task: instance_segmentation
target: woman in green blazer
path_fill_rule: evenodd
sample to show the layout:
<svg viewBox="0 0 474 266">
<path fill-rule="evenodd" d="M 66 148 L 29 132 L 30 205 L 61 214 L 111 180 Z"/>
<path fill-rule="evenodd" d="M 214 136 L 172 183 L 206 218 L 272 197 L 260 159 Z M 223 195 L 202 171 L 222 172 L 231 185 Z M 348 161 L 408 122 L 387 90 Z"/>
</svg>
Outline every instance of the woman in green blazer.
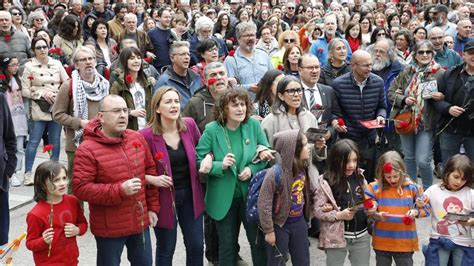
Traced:
<svg viewBox="0 0 474 266">
<path fill-rule="evenodd" d="M 247 223 L 245 213 L 246 198 L 250 179 L 256 172 L 265 168 L 267 164 L 266 160 L 272 157 L 269 149 L 269 145 L 258 121 L 250 117 L 252 113 L 252 104 L 247 93 L 240 90 L 227 90 L 216 100 L 215 113 L 216 121 L 208 124 L 197 146 L 197 162 L 199 166 L 204 159 L 205 155 L 213 154 L 212 166 L 209 171 L 208 176 L 207 188 L 205 197 L 206 211 L 211 218 L 215 220 L 219 239 L 219 265 L 235 265 L 237 260 L 238 231 L 240 226 L 239 219 L 243 222 L 251 249 L 253 265 L 266 265 L 266 256 L 263 236 L 256 224 Z"/>
</svg>

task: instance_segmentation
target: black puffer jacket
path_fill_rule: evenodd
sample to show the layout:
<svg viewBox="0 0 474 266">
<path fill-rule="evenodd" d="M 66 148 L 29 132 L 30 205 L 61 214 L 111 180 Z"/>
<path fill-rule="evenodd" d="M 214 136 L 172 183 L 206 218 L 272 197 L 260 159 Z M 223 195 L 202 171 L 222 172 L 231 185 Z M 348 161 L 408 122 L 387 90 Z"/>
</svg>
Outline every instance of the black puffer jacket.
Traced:
<svg viewBox="0 0 474 266">
<path fill-rule="evenodd" d="M 332 84 L 337 97 L 343 118 L 347 127 L 348 131 L 344 136 L 357 142 L 363 139 L 368 139 L 370 143 L 374 142 L 376 135 L 376 131 L 373 129 L 368 129 L 362 126 L 360 121 L 367 120 L 372 120 L 379 116 L 386 117 L 386 108 L 384 90 L 384 82 L 380 77 L 372 73 L 371 72 L 362 91 L 362 93 L 354 78 L 351 72 L 345 74 L 334 80 Z"/>
<path fill-rule="evenodd" d="M 327 64 L 322 68 L 320 78 L 318 82 L 319 83 L 324 85 L 331 86 L 333 81 L 338 77 L 343 75 L 349 72 L 351 72 L 352 69 L 350 64 L 346 64 L 340 68 L 336 68 L 331 65 L 332 64 Z"/>
</svg>

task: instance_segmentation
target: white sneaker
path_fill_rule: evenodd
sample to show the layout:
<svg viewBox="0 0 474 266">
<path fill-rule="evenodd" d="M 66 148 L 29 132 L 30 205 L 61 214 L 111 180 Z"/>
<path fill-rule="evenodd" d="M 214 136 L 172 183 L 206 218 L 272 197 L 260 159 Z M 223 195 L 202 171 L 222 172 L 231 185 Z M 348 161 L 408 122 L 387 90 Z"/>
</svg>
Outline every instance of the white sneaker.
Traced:
<svg viewBox="0 0 474 266">
<path fill-rule="evenodd" d="M 32 174 L 31 172 L 28 172 L 24 174 L 24 178 L 23 182 L 25 186 L 32 186 L 34 183 L 33 179 Z"/>
<path fill-rule="evenodd" d="M 13 174 L 13 175 L 10 180 L 11 181 L 11 185 L 12 187 L 16 187 L 21 186 L 21 182 L 18 178 L 16 174 Z"/>
</svg>

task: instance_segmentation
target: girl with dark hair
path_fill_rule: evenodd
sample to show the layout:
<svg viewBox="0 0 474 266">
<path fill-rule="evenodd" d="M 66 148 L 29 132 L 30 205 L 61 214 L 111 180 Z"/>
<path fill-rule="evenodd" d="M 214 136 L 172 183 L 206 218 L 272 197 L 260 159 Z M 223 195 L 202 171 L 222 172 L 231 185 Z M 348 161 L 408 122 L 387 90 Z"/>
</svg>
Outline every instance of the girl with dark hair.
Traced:
<svg viewBox="0 0 474 266">
<path fill-rule="evenodd" d="M 97 64 L 96 68 L 101 75 L 104 76 L 104 72 L 106 67 L 110 68 L 113 62 L 118 56 L 116 49 L 117 44 L 115 40 L 109 37 L 109 26 L 105 21 L 101 20 L 96 20 L 93 24 L 91 30 L 91 35 L 84 45 L 90 48 L 95 51 L 96 60 Z"/>
<path fill-rule="evenodd" d="M 283 57 L 283 63 L 284 71 L 286 75 L 291 75 L 296 77 L 299 78 L 299 72 L 298 61 L 301 56 L 303 53 L 300 47 L 296 45 L 290 45 L 285 51 Z"/>
<path fill-rule="evenodd" d="M 366 17 L 362 17 L 360 20 L 360 24 L 362 36 L 363 43 L 365 43 L 366 44 L 371 42 L 372 26 L 372 24 L 371 19 L 370 19 Z"/>
<path fill-rule="evenodd" d="M 91 29 L 92 25 L 97 18 L 92 12 L 89 12 L 84 18 L 82 22 L 82 28 L 83 36 L 83 40 L 87 40 L 90 36 L 91 33 Z"/>
<path fill-rule="evenodd" d="M 394 14 L 390 14 L 387 18 L 387 27 L 400 26 L 400 18 L 398 14 L 399 13 L 392 13 Z"/>
<path fill-rule="evenodd" d="M 218 234 L 219 265 L 235 265 L 238 253 L 238 232 L 242 221 L 245 228 L 251 251 L 253 265 L 267 265 L 264 242 L 256 239 L 263 239 L 263 236 L 257 225 L 248 223 L 245 214 L 245 206 L 250 178 L 257 172 L 265 168 L 267 161 L 273 158 L 269 149 L 268 143 L 258 121 L 251 117 L 252 113 L 252 103 L 247 92 L 240 90 L 228 89 L 217 98 L 215 105 L 215 115 L 216 121 L 209 123 L 202 135 L 196 148 L 197 162 L 199 166 L 207 154 L 213 153 L 212 166 L 208 172 L 208 179 L 205 200 L 206 211 L 211 218 L 215 220 Z"/>
<path fill-rule="evenodd" d="M 403 11 L 401 16 L 400 19 L 400 26 L 406 29 L 408 29 L 413 16 L 412 12 L 410 10 L 407 10 Z"/>
<path fill-rule="evenodd" d="M 362 41 L 362 32 L 359 24 L 360 23 L 351 21 L 348 25 L 345 30 L 345 38 L 347 41 L 351 49 L 352 53 L 359 49 L 363 42 Z"/>
<path fill-rule="evenodd" d="M 21 90 L 21 83 L 18 74 L 19 60 L 15 57 L 0 57 L 0 90 L 5 93 L 5 97 L 9 107 L 14 127 L 17 144 L 17 150 L 16 155 L 17 159 L 17 163 L 15 171 L 11 178 L 11 185 L 15 187 L 19 186 L 22 184 L 18 175 L 22 168 L 25 152 L 24 145 L 28 131 L 28 127 L 25 108 Z"/>
<path fill-rule="evenodd" d="M 36 155 L 36 151 L 40 141 L 45 131 L 48 133 L 48 143 L 54 146 L 51 158 L 56 161 L 59 159 L 60 147 L 61 125 L 55 122 L 52 118 L 51 110 L 54 103 L 60 87 L 62 83 L 68 81 L 68 76 L 61 62 L 52 58 L 48 55 L 50 47 L 45 39 L 38 37 L 33 38 L 31 46 L 35 55 L 35 57 L 25 64 L 21 80 L 22 96 L 31 99 L 28 118 L 29 117 L 31 121 L 31 126 L 29 134 L 29 140 L 26 148 L 25 161 L 25 170 L 24 185 L 33 185 L 33 179 L 31 173 Z"/>
<path fill-rule="evenodd" d="M 153 87 L 143 70 L 142 55 L 139 49 L 135 47 L 129 47 L 121 51 L 119 59 L 122 68 L 118 68 L 112 73 L 118 78 L 111 83 L 110 94 L 116 94 L 123 97 L 129 109 L 129 118 L 128 127 L 129 129 L 138 130 L 144 128 L 149 120 L 151 114 L 150 105 L 152 97 L 152 91 Z"/>
<path fill-rule="evenodd" d="M 371 41 L 370 43 L 371 45 L 376 43 L 379 40 L 383 38 L 390 38 L 390 36 L 386 29 L 382 27 L 376 27 L 373 31 L 371 35 Z"/>
<path fill-rule="evenodd" d="M 198 57 L 200 61 L 195 65 L 191 67 L 192 70 L 199 74 L 203 83 L 203 85 L 205 80 L 204 75 L 204 69 L 206 65 L 213 62 L 217 62 L 219 58 L 218 51 L 218 44 L 214 39 L 210 38 L 209 39 L 205 39 L 201 41 L 197 44 L 196 50 Z"/>
<path fill-rule="evenodd" d="M 267 115 L 271 113 L 271 108 L 275 100 L 276 96 L 276 90 L 278 82 L 285 76 L 283 72 L 275 69 L 267 71 L 257 85 L 258 87 L 258 92 L 257 92 L 254 104 L 256 112 L 260 119 L 264 119 Z"/>
<path fill-rule="evenodd" d="M 413 35 L 414 43 L 416 43 L 420 41 L 426 40 L 428 35 L 428 33 L 425 27 L 420 27 L 422 26 L 415 28 L 414 32 L 413 30 Z"/>
<path fill-rule="evenodd" d="M 319 248 L 325 250 L 326 254 L 326 265 L 343 265 L 349 251 L 349 260 L 352 265 L 369 265 L 370 255 L 370 238 L 367 229 L 367 216 L 363 209 L 358 207 L 364 199 L 364 190 L 368 185 L 358 166 L 359 152 L 357 145 L 354 141 L 347 139 L 340 139 L 331 148 L 327 161 L 327 171 L 317 179 L 315 194 L 319 196 L 315 198 L 315 217 L 320 219 L 321 225 L 319 240 Z"/>
<path fill-rule="evenodd" d="M 71 58 L 75 50 L 79 47 L 83 45 L 83 40 L 81 31 L 80 20 L 76 16 L 72 15 L 67 15 L 63 20 L 60 26 L 58 35 L 54 36 L 53 41 L 54 46 L 61 49 L 67 60 L 67 64 L 71 64 Z"/>
<path fill-rule="evenodd" d="M 33 257 L 36 265 L 60 264 L 69 265 L 78 265 L 79 251 L 77 244 L 76 237 L 84 235 L 87 230 L 87 222 L 78 199 L 73 195 L 67 195 L 68 179 L 66 174 L 67 170 L 63 165 L 54 161 L 47 161 L 40 164 L 37 168 L 35 174 L 34 195 L 34 199 L 37 203 L 27 215 L 27 228 L 26 247 L 33 252 Z"/>
</svg>

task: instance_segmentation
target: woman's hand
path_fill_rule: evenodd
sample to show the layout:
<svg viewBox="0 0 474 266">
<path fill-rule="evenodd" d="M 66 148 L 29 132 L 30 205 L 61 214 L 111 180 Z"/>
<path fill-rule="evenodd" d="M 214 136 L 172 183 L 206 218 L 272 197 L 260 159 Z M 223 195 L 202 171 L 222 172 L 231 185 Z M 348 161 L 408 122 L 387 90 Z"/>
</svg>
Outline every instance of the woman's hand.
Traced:
<svg viewBox="0 0 474 266">
<path fill-rule="evenodd" d="M 349 208 L 347 208 L 343 210 L 336 213 L 336 216 L 337 220 L 344 220 L 349 221 L 353 219 L 355 212 L 356 211 L 353 211 Z"/>
<path fill-rule="evenodd" d="M 258 156 L 260 160 L 265 161 L 270 161 L 274 159 L 275 158 L 272 153 L 273 151 L 269 149 L 265 150 L 263 150 L 259 152 Z"/>
<path fill-rule="evenodd" d="M 445 98 L 443 93 L 439 92 L 432 92 L 431 95 L 432 99 L 437 101 L 441 100 L 445 100 L 443 99 Z"/>
<path fill-rule="evenodd" d="M 333 208 L 332 204 L 328 203 L 325 203 L 321 206 L 320 207 L 322 212 L 328 212 L 333 210 Z"/>
<path fill-rule="evenodd" d="M 232 165 L 236 163 L 235 162 L 234 154 L 230 153 L 228 153 L 224 158 L 222 162 L 222 170 L 225 170 Z"/>
<path fill-rule="evenodd" d="M 415 104 L 416 103 L 416 99 L 413 97 L 406 97 L 405 100 L 405 104 L 409 106 L 411 106 Z"/>
<path fill-rule="evenodd" d="M 373 215 L 374 218 L 379 221 L 384 221 L 388 218 L 387 217 L 388 212 L 375 212 Z"/>
<path fill-rule="evenodd" d="M 131 110 L 130 113 L 131 116 L 139 118 L 137 117 L 146 117 L 146 110 L 144 109 L 134 109 L 136 110 Z"/>
<path fill-rule="evenodd" d="M 160 175 L 159 177 L 158 175 L 156 182 L 157 180 L 157 186 L 160 187 L 169 187 L 173 186 L 173 183 L 171 177 L 164 175 Z"/>
<path fill-rule="evenodd" d="M 54 231 L 53 228 L 49 228 L 45 230 L 42 234 L 43 240 L 44 240 L 47 245 L 48 243 L 48 245 L 52 243 L 54 235 Z"/>
<path fill-rule="evenodd" d="M 155 227 L 158 221 L 158 218 L 156 213 L 152 211 L 148 211 L 148 215 L 151 227 Z"/>
<path fill-rule="evenodd" d="M 79 233 L 79 228 L 75 225 L 71 223 L 66 223 L 64 227 L 65 235 L 67 238 L 77 236 Z"/>
<path fill-rule="evenodd" d="M 325 147 L 326 143 L 326 139 L 324 137 L 320 137 L 322 138 L 316 139 L 314 144 L 316 149 L 319 150 Z"/>
<path fill-rule="evenodd" d="M 265 234 L 265 241 L 269 244 L 267 245 L 274 246 L 275 246 L 276 242 L 276 237 L 274 232 L 269 233 Z"/>
<path fill-rule="evenodd" d="M 206 174 L 208 174 L 210 171 L 212 167 L 213 157 L 209 154 L 207 154 L 201 162 L 199 170 L 199 173 Z"/>
<path fill-rule="evenodd" d="M 244 181 L 248 180 L 251 176 L 251 171 L 249 167 L 245 167 L 239 175 L 239 177 L 238 175 L 239 180 Z"/>
<path fill-rule="evenodd" d="M 42 95 L 41 97 L 46 100 L 49 104 L 53 105 L 56 97 L 54 93 L 47 91 L 45 91 Z"/>
</svg>

